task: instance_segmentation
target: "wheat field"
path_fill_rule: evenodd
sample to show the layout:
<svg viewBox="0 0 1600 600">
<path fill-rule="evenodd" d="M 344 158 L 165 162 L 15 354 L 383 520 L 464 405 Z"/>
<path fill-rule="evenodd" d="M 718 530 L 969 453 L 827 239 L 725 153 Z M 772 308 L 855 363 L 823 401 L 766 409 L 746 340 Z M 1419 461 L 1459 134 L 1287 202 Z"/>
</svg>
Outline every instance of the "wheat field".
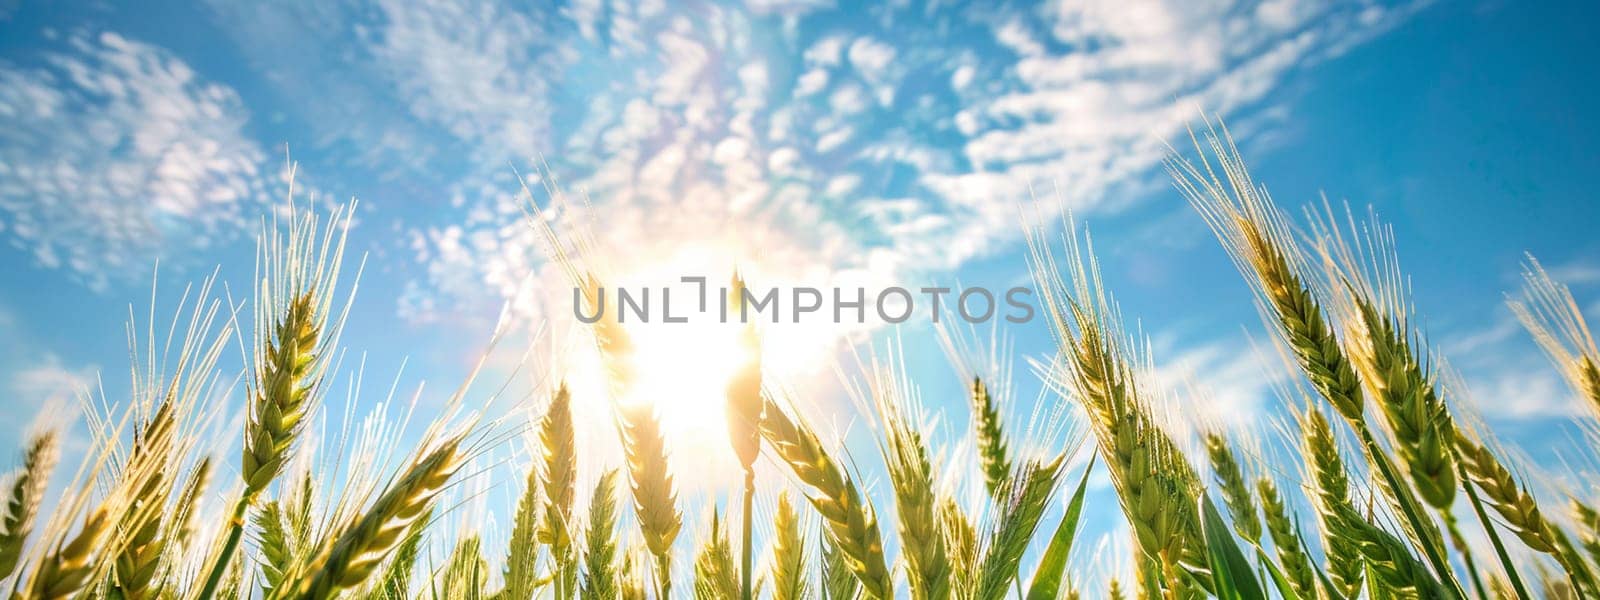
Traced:
<svg viewBox="0 0 1600 600">
<path fill-rule="evenodd" d="M 744 328 L 747 356 L 726 388 L 728 451 L 745 473 L 743 487 L 724 490 L 705 524 L 692 528 L 668 459 L 673 444 L 652 406 L 614 405 L 616 465 L 588 462 L 576 447 L 572 394 L 555 383 L 532 418 L 485 418 L 469 406 L 466 383 L 438 413 L 409 415 L 426 429 L 419 443 L 387 454 L 378 447 L 395 432 L 387 425 L 314 450 L 306 441 L 313 418 L 327 407 L 354 274 L 343 263 L 350 206 L 324 214 L 298 209 L 261 230 L 253 299 L 221 301 L 209 281 L 192 289 L 170 332 L 134 330 L 132 397 L 83 401 L 93 440 L 65 489 L 48 489 L 64 446 L 60 426 L 35 429 L 5 485 L 0 525 L 0 576 L 14 598 L 417 598 L 558 599 L 913 598 L 919 600 L 1019 598 L 1600 598 L 1600 487 L 1547 491 L 1471 409 L 1459 384 L 1422 334 L 1387 227 L 1322 205 L 1294 220 L 1252 181 L 1230 138 L 1214 129 L 1198 139 L 1199 160 L 1171 159 L 1168 171 L 1252 286 L 1278 358 L 1298 375 L 1276 393 L 1289 417 L 1257 433 L 1204 426 L 1195 440 L 1173 427 L 1174 414 L 1152 392 L 1150 346 L 1129 328 L 1101 277 L 1087 232 L 1071 221 L 1027 230 L 1028 258 L 1056 355 L 1033 366 L 1049 394 L 1030 422 L 1007 422 L 1009 397 L 982 374 L 969 374 L 969 439 L 983 491 L 979 506 L 953 495 L 912 379 L 895 358 L 872 361 L 858 403 L 877 452 L 850 452 L 804 419 L 787 387 L 763 378 L 759 327 Z M 1589 410 L 1579 424 L 1590 452 L 1600 447 L 1600 352 L 1571 293 L 1531 258 L 1513 310 Z M 515 464 L 509 528 L 494 541 L 449 527 L 453 488 L 486 455 L 522 432 L 535 441 L 530 460 Z M 1130 532 L 1125 543 L 1095 546 L 1079 538 L 1091 475 L 1108 477 Z M 628 331 L 604 318 L 590 328 L 614 395 L 637 385 Z M 222 455 L 198 442 L 206 415 L 226 404 L 247 406 L 237 455 Z M 245 348 L 244 398 L 219 397 L 218 357 L 235 346 Z M 559 252 L 554 255 L 576 286 L 597 290 L 606 276 Z M 754 473 L 763 460 L 777 466 L 792 486 L 762 490 Z M 874 494 L 860 464 L 881 463 L 883 486 Z M 316 479 L 326 465 L 349 476 L 331 487 Z M 444 561 L 421 560 L 429 546 L 449 549 Z M 221 498 L 225 512 L 203 512 L 205 498 Z M 543 236 L 561 237 L 541 219 L 529 218 Z M 158 337 L 179 359 L 159 360 Z"/>
</svg>

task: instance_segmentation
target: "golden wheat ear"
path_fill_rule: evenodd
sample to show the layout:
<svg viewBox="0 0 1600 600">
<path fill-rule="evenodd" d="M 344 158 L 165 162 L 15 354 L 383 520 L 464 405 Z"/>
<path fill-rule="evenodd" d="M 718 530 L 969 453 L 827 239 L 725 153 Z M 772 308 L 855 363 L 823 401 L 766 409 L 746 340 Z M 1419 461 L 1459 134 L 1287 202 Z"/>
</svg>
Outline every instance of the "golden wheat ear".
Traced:
<svg viewBox="0 0 1600 600">
<path fill-rule="evenodd" d="M 309 562 L 303 575 L 286 578 L 289 597 L 318 600 L 336 597 L 341 591 L 361 586 L 402 542 L 405 535 L 417 521 L 429 513 L 435 499 L 449 482 L 464 461 L 462 450 L 465 433 L 447 438 L 430 451 L 417 458 L 358 519 L 346 525 L 325 549 Z"/>
<path fill-rule="evenodd" d="M 1518 318 L 1529 331 L 1569 384 L 1585 399 L 1592 418 L 1600 419 L 1600 351 L 1580 307 L 1567 286 L 1558 281 L 1530 254 L 1524 270 L 1524 290 L 1522 298 L 1507 301 Z"/>
<path fill-rule="evenodd" d="M 570 393 L 563 382 L 554 394 L 538 429 L 540 461 L 537 469 L 544 501 L 539 538 L 548 548 L 556 563 L 555 581 L 557 598 L 568 598 L 576 593 L 577 571 L 576 551 L 572 542 L 573 504 L 576 492 L 577 463 Z"/>
<path fill-rule="evenodd" d="M 876 513 L 865 499 L 855 481 L 831 458 L 819 439 L 809 428 L 791 417 L 769 397 L 762 426 L 763 435 L 778 456 L 802 483 L 812 489 L 807 499 L 824 521 L 824 528 L 831 547 L 844 557 L 842 563 L 859 581 L 864 592 L 874 598 L 886 599 L 892 597 L 893 584 L 885 559 Z"/>
<path fill-rule="evenodd" d="M 0 519 L 0 581 L 15 571 L 27 540 L 33 528 L 40 505 L 59 456 L 59 435 L 54 429 L 47 429 L 33 435 L 29 442 L 21 468 L 12 475 L 4 506 L 4 515 Z"/>
</svg>

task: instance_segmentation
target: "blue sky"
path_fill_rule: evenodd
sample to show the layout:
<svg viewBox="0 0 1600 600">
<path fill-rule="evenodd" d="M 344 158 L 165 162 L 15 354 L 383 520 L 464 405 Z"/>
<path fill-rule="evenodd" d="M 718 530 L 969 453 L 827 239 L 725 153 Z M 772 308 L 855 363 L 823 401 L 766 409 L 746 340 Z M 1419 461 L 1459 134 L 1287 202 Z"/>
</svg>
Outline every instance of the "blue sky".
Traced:
<svg viewBox="0 0 1600 600">
<path fill-rule="evenodd" d="M 0 3 L 0 340 L 0 446 L 13 446 L 38 405 L 104 372 L 109 393 L 125 376 L 124 322 L 131 301 L 142 314 L 158 259 L 163 303 L 217 267 L 238 298 L 248 294 L 257 219 L 283 198 L 286 150 L 298 165 L 297 189 L 323 200 L 361 199 L 350 246 L 368 259 L 344 342 L 378 380 L 427 381 L 435 395 L 452 388 L 481 350 L 503 301 L 527 324 L 562 309 L 559 282 L 522 215 L 516 174 L 554 176 L 567 191 L 587 193 L 598 240 L 621 255 L 716 264 L 686 247 L 761 265 L 776 280 L 820 285 L 952 282 L 1007 287 L 1027 277 L 1017 210 L 1037 191 L 1051 211 L 1067 206 L 1093 230 L 1109 285 L 1152 341 L 1161 380 L 1207 389 L 1216 415 L 1247 429 L 1261 429 L 1276 374 L 1250 348 L 1266 341 L 1246 286 L 1201 221 L 1172 188 L 1160 162 L 1204 111 L 1225 117 L 1259 180 L 1291 209 L 1327 196 L 1374 208 L 1393 225 L 1427 339 L 1464 375 L 1483 413 L 1536 457 L 1555 456 L 1574 400 L 1502 303 L 1517 287 L 1523 252 L 1535 253 L 1600 317 L 1600 205 L 1589 194 L 1600 156 L 1594 3 L 1093 0 L 1041 5 L 1013 3 L 581 2 L 516 9 L 470 1 L 443 7 L 377 0 L 281 3 Z M 900 336 L 930 411 L 959 432 L 966 419 L 956 380 L 925 324 L 902 328 L 811 331 L 793 338 L 833 357 L 839 338 Z M 1048 353 L 1049 337 L 1040 325 L 1008 331 L 1019 357 Z M 1017 420 L 1032 410 L 1031 374 L 1018 365 Z M 826 414 L 846 404 L 819 398 Z"/>
</svg>

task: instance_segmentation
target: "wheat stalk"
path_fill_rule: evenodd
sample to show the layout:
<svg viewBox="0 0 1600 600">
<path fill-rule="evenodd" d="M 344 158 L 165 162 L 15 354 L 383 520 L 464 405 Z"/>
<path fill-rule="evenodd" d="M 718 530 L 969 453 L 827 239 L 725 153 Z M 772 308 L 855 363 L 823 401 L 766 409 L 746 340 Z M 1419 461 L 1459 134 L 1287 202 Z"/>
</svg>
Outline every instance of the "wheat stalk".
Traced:
<svg viewBox="0 0 1600 600">
<path fill-rule="evenodd" d="M 24 457 L 22 467 L 12 477 L 4 508 L 5 512 L 0 521 L 0 580 L 15 571 L 38 512 L 39 506 L 59 457 L 59 441 L 57 432 L 52 428 L 34 434 L 30 439 Z"/>
<path fill-rule="evenodd" d="M 749 322 L 744 328 L 741 341 L 745 361 L 728 383 L 726 415 L 730 441 L 744 474 L 744 485 L 742 502 L 740 591 L 744 600 L 752 600 L 753 508 L 755 492 L 755 462 L 759 455 L 761 439 L 760 427 L 765 403 L 762 395 L 761 344 L 754 322 Z M 742 302 L 745 286 L 743 279 L 735 272 L 731 288 L 732 300 Z"/>
</svg>

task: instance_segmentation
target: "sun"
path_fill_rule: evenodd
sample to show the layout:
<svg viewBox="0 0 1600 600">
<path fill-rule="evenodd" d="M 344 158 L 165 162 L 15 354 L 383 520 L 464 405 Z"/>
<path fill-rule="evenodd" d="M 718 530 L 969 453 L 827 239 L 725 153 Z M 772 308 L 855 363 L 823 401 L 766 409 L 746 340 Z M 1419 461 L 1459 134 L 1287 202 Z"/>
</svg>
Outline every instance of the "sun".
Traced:
<svg viewBox="0 0 1600 600">
<path fill-rule="evenodd" d="M 668 442 L 674 474 L 684 486 L 715 490 L 738 483 L 742 475 L 729 444 L 726 416 L 727 385 L 750 357 L 741 336 L 745 326 L 735 317 L 724 320 L 717 307 L 730 282 L 736 265 L 707 244 L 683 249 L 609 277 L 606 311 L 617 308 L 617 288 L 624 288 L 637 299 L 648 293 L 648 319 L 639 319 L 630 311 L 620 324 L 630 340 L 633 381 L 621 397 L 613 398 L 597 351 L 587 347 L 582 365 L 572 365 L 577 372 L 572 391 L 595 399 L 594 405 L 608 407 L 611 400 L 625 405 L 652 405 Z M 798 373 L 817 372 L 830 354 L 830 333 L 765 320 L 757 326 L 762 338 L 761 358 L 765 377 L 784 381 Z M 778 280 L 784 273 L 767 265 L 743 261 L 736 268 L 759 281 Z M 595 409 L 585 417 L 599 436 L 614 426 L 612 411 Z M 685 322 L 666 322 L 663 316 L 667 297 L 671 297 L 671 313 Z M 705 284 L 684 281 L 685 277 L 705 278 Z M 703 293 L 708 311 L 699 312 Z"/>
</svg>

